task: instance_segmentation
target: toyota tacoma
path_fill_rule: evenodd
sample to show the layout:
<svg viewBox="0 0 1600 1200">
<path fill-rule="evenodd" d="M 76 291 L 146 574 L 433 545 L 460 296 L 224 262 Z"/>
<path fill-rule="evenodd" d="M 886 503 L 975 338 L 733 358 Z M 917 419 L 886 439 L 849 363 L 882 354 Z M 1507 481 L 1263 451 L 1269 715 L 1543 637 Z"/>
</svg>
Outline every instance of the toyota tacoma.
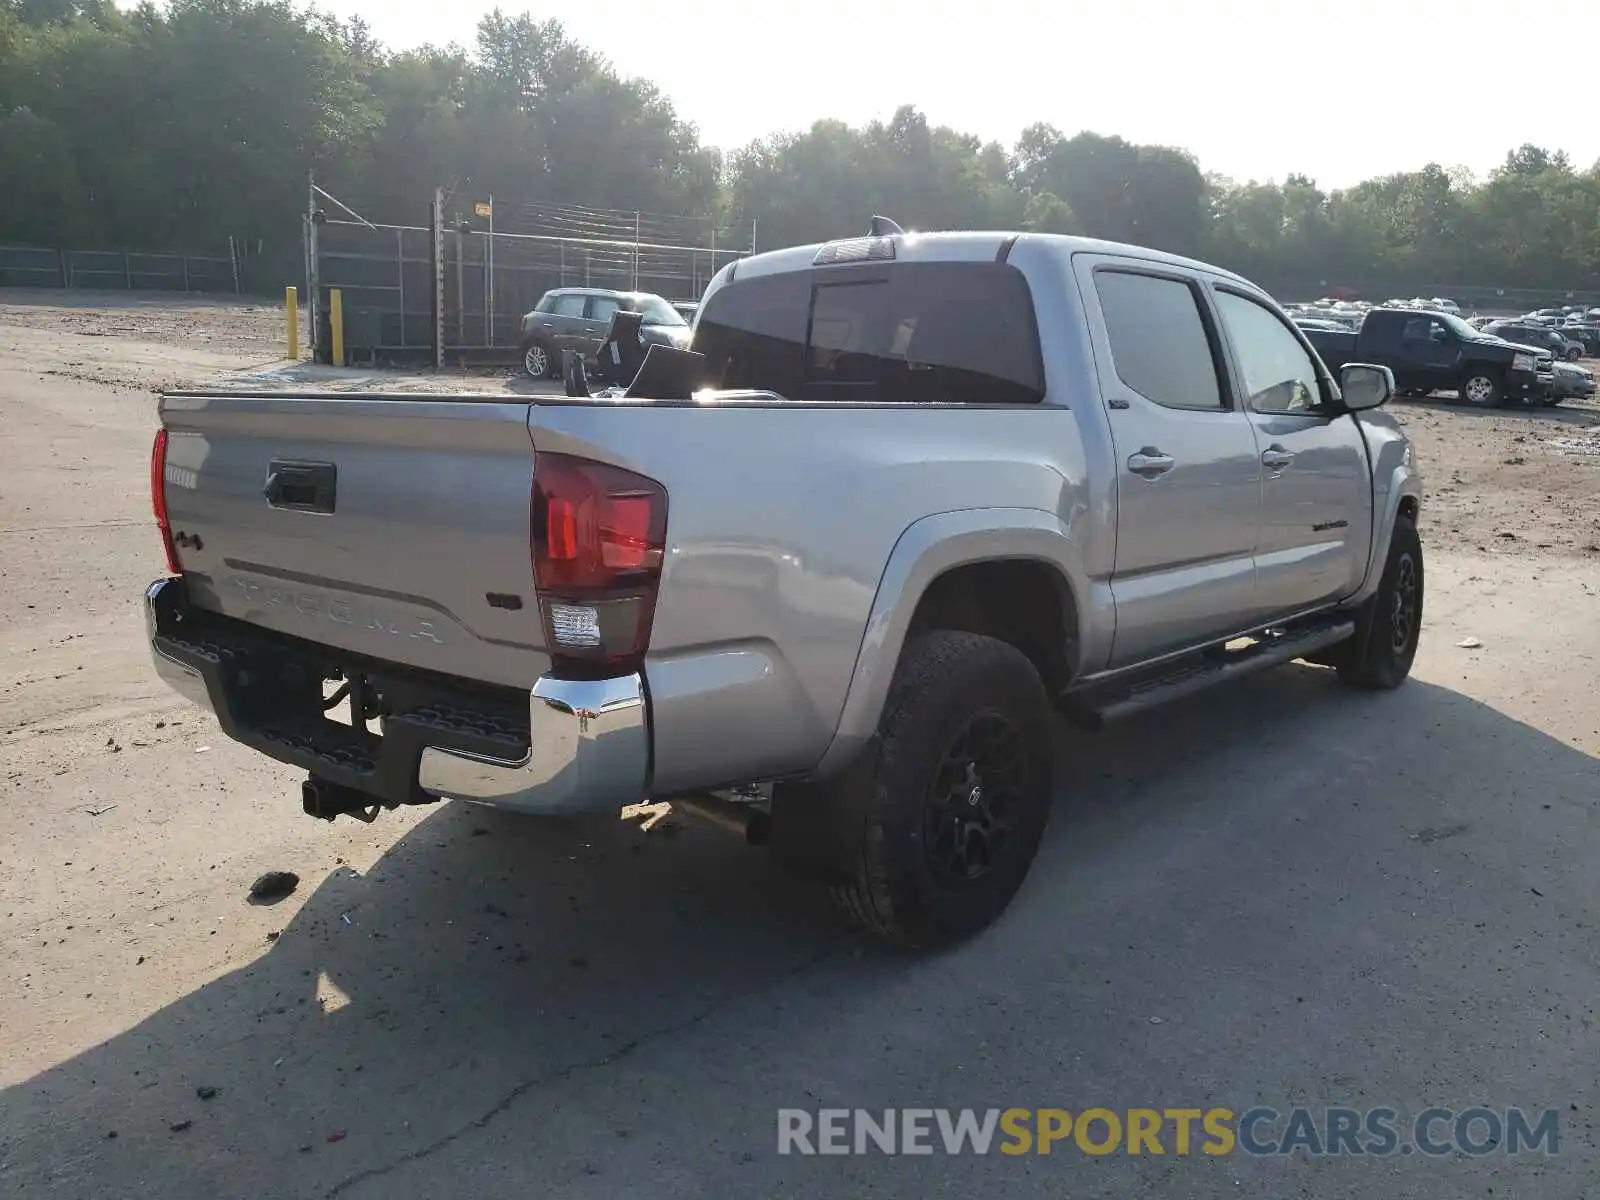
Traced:
<svg viewBox="0 0 1600 1200">
<path fill-rule="evenodd" d="M 785 866 L 831 885 L 845 910 L 873 933 L 931 947 L 983 928 L 1007 907 L 1036 857 L 1056 783 L 1054 708 L 1094 726 L 1291 659 L 1312 659 L 1358 690 L 1400 686 L 1416 654 L 1423 602 L 1419 472 L 1404 434 L 1382 408 L 1395 386 L 1387 367 L 1351 362 L 1334 375 L 1272 299 L 1240 276 L 1142 248 L 1049 234 L 905 233 L 878 218 L 870 235 L 760 254 L 724 267 L 708 287 L 688 347 L 651 349 L 690 365 L 686 383 L 601 397 L 175 392 L 163 397 L 152 462 L 153 507 L 170 568 L 143 598 L 159 674 L 216 716 L 227 736 L 304 772 L 303 809 L 324 819 L 455 798 L 530 814 L 608 813 L 661 800 L 744 830 Z"/>
</svg>

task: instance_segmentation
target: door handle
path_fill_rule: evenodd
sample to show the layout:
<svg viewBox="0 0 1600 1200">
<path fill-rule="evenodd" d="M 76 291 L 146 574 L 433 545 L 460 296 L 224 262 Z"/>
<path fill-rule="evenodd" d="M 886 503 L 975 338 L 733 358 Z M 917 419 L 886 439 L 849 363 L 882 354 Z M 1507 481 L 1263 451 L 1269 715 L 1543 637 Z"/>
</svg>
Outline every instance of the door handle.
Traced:
<svg viewBox="0 0 1600 1200">
<path fill-rule="evenodd" d="M 550 321 L 544 321 L 540 323 L 546 328 L 555 328 L 554 322 Z"/>
<path fill-rule="evenodd" d="M 1131 472 L 1147 478 L 1154 478 L 1164 474 L 1174 468 L 1175 460 L 1154 447 L 1145 447 L 1130 456 L 1127 462 L 1128 468 Z"/>
<path fill-rule="evenodd" d="M 1261 463 L 1272 471 L 1280 471 L 1289 466 L 1295 455 L 1278 445 L 1272 445 L 1261 453 Z"/>
</svg>

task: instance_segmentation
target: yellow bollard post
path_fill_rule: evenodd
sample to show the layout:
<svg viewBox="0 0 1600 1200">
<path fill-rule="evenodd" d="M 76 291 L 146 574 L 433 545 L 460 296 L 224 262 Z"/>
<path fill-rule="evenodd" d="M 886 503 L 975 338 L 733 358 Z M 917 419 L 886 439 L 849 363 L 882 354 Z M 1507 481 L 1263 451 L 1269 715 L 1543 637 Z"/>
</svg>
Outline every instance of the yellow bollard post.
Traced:
<svg viewBox="0 0 1600 1200">
<path fill-rule="evenodd" d="M 332 365 L 340 367 L 345 366 L 344 345 L 344 329 L 342 307 L 342 294 L 340 289 L 330 289 L 329 295 L 330 303 L 330 327 L 332 346 Z"/>
<path fill-rule="evenodd" d="M 297 287 L 289 286 L 285 291 L 286 327 L 286 358 L 292 361 L 299 360 L 299 320 Z"/>
</svg>

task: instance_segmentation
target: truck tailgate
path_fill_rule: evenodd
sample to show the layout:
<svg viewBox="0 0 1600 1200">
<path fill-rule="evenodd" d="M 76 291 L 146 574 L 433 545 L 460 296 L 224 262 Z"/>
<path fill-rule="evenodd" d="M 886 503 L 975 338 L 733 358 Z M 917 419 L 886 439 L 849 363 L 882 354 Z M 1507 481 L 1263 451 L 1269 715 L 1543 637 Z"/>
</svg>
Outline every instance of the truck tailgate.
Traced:
<svg viewBox="0 0 1600 1200">
<path fill-rule="evenodd" d="M 211 611 L 352 652 L 474 679 L 525 687 L 548 667 L 532 575 L 529 502 L 533 463 L 527 403 L 519 400 L 176 394 L 163 398 L 160 415 L 168 434 L 165 482 L 170 523 L 193 602 Z"/>
</svg>

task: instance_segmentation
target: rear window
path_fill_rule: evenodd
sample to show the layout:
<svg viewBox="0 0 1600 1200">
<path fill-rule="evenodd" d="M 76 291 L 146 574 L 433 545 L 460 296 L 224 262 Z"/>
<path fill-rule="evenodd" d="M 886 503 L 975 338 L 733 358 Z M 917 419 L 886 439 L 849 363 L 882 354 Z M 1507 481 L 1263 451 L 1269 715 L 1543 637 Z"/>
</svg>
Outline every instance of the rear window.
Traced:
<svg viewBox="0 0 1600 1200">
<path fill-rule="evenodd" d="M 693 349 L 706 356 L 706 385 L 713 388 L 770 390 L 790 399 L 850 402 L 939 403 L 1036 403 L 1044 397 L 1043 371 L 1031 296 L 1021 272 L 1003 263 L 900 263 L 880 268 L 797 272 L 734 281 L 716 291 L 700 312 Z"/>
</svg>

